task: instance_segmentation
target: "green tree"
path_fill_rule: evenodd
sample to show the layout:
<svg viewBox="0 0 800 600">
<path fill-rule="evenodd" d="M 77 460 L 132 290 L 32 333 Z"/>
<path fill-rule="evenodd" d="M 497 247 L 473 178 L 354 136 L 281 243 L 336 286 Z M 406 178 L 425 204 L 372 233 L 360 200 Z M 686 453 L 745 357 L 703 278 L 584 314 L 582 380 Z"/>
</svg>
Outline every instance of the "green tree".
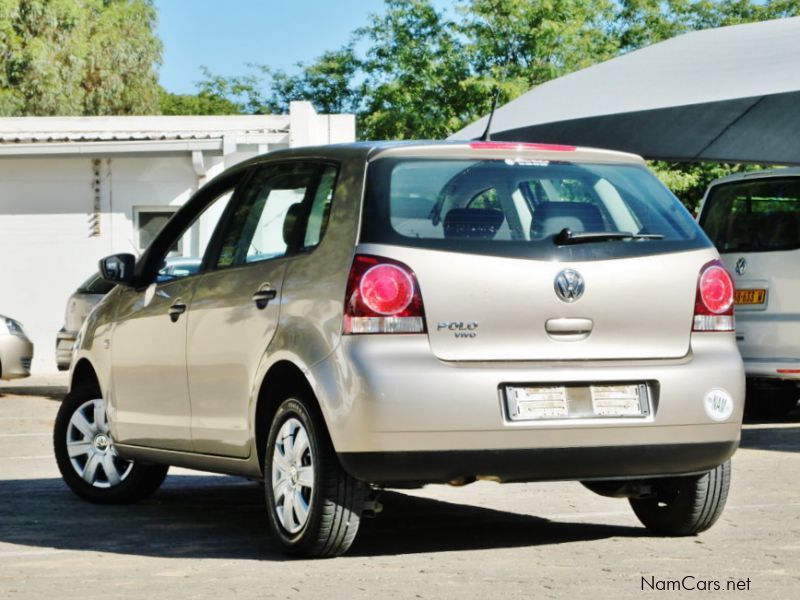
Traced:
<svg viewBox="0 0 800 600">
<path fill-rule="evenodd" d="M 441 138 L 456 130 L 475 115 L 480 91 L 471 81 L 472 72 L 465 48 L 453 23 L 436 10 L 429 0 L 387 0 L 385 15 L 372 15 L 373 23 L 356 32 L 357 39 L 369 45 L 362 64 L 364 99 L 360 122 L 362 137 L 373 139 Z"/>
<path fill-rule="evenodd" d="M 8 116 L 35 115 L 144 114 L 158 111 L 159 89 L 157 81 L 157 72 L 162 46 L 154 32 L 156 12 L 151 0 L 0 0 L 0 114 Z"/>
<path fill-rule="evenodd" d="M 266 104 L 270 111 L 282 113 L 287 111 L 289 102 L 296 100 L 311 100 L 317 110 L 326 113 L 357 113 L 360 109 L 362 91 L 356 83 L 362 67 L 361 61 L 357 58 L 352 43 L 338 50 L 324 52 L 319 58 L 307 65 L 298 62 L 299 74 L 290 75 L 283 71 L 270 69 L 264 65 L 258 68 L 271 79 L 271 94 Z"/>
<path fill-rule="evenodd" d="M 175 94 L 162 89 L 159 101 L 160 113 L 164 115 L 220 115 L 241 114 L 243 110 L 242 106 L 225 97 L 203 92 L 196 94 Z"/>
<path fill-rule="evenodd" d="M 467 50 L 474 77 L 482 82 L 485 91 L 497 85 L 501 92 L 501 101 L 510 100 L 533 87 L 565 74 L 613 57 L 618 52 L 618 42 L 611 33 L 610 24 L 613 19 L 613 3 L 609 0 L 561 0 L 557 2 L 521 0 L 462 0 L 459 11 L 464 19 L 457 27 L 467 41 Z"/>
<path fill-rule="evenodd" d="M 634 50 L 690 31 L 795 16 L 800 14 L 800 2 L 796 0 L 642 0 L 620 0 L 613 24 L 614 35 L 618 38 L 621 52 Z"/>
</svg>

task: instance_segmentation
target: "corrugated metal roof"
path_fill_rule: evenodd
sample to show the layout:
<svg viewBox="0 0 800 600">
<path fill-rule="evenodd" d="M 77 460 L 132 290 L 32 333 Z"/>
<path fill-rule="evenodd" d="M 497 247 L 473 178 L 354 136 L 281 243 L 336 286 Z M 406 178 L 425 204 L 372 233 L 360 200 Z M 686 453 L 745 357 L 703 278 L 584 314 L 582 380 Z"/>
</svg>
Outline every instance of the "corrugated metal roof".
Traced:
<svg viewBox="0 0 800 600">
<path fill-rule="evenodd" d="M 236 116 L 156 116 L 134 117 L 22 117 L 0 118 L 0 144 L 23 143 L 98 142 L 121 141 L 147 141 L 219 139 L 228 135 L 255 135 L 289 133 L 290 119 L 288 115 Z"/>
</svg>

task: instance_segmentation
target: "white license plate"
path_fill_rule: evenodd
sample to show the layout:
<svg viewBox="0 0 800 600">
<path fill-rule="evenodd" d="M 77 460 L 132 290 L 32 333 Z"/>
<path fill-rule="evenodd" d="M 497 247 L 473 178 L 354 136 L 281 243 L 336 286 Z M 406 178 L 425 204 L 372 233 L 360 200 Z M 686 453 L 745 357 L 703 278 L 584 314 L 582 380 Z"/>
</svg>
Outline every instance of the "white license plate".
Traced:
<svg viewBox="0 0 800 600">
<path fill-rule="evenodd" d="M 635 384 L 632 385 L 596 385 L 590 386 L 593 410 L 596 416 L 616 417 L 640 416 L 644 413 L 643 408 L 646 404 L 646 396 L 643 404 L 641 395 L 643 386 Z"/>
<path fill-rule="evenodd" d="M 529 420 L 553 418 L 566 418 L 568 414 L 566 387 L 560 386 L 514 387 L 509 386 L 505 389 L 508 400 L 509 417 L 513 420 Z"/>
<path fill-rule="evenodd" d="M 573 385 L 568 386 L 550 385 L 514 385 L 505 387 L 506 406 L 509 419 L 513 421 L 521 421 L 575 418 L 642 417 L 649 414 L 649 401 L 647 387 L 644 383 L 623 384 Z"/>
</svg>

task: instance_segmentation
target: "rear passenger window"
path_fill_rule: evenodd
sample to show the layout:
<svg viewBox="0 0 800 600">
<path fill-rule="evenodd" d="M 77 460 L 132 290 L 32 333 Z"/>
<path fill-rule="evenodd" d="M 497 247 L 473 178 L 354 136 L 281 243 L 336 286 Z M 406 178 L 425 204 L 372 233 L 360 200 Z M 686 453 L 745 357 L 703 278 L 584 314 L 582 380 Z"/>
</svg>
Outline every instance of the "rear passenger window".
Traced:
<svg viewBox="0 0 800 600">
<path fill-rule="evenodd" d="M 337 172 L 334 166 L 293 162 L 262 167 L 253 176 L 240 196 L 223 233 L 217 267 L 225 267 L 279 258 L 296 251 L 312 248 L 318 244 L 326 227 Z"/>
<path fill-rule="evenodd" d="M 336 169 L 332 167 L 326 167 L 322 174 L 311 205 L 306 229 L 304 238 L 303 249 L 308 250 L 318 245 L 323 236 L 328 224 L 333 196 L 334 187 L 337 175 Z"/>
</svg>

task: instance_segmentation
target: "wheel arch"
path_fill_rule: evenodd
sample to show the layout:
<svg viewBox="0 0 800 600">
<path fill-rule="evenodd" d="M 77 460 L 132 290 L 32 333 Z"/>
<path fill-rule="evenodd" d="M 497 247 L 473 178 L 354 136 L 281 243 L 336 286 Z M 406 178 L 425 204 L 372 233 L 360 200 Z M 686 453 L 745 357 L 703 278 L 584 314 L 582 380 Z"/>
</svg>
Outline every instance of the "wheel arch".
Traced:
<svg viewBox="0 0 800 600">
<path fill-rule="evenodd" d="M 314 402 L 321 415 L 322 413 L 319 401 L 311 383 L 302 369 L 289 359 L 280 359 L 270 366 L 262 380 L 257 396 L 254 423 L 254 429 L 257 457 L 262 473 L 264 469 L 264 455 L 270 422 L 283 399 L 290 393 L 305 393 L 310 401 Z"/>
<path fill-rule="evenodd" d="M 70 376 L 70 392 L 81 387 L 93 386 L 98 393 L 102 393 L 99 379 L 96 370 L 87 358 L 80 358 L 72 369 Z"/>
</svg>

